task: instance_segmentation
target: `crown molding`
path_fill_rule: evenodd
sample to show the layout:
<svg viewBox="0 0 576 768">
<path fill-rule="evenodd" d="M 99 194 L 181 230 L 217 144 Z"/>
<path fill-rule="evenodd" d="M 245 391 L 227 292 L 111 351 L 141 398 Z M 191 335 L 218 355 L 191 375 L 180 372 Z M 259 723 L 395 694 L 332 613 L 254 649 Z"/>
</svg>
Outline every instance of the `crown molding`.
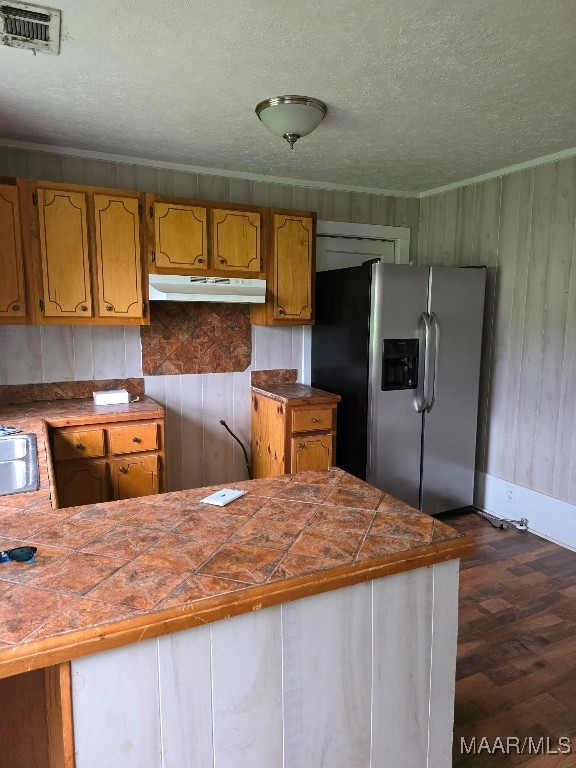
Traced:
<svg viewBox="0 0 576 768">
<path fill-rule="evenodd" d="M 471 185 L 541 165 L 550 163 L 575 156 L 576 154 L 576 147 L 555 153 L 493 171 L 471 178 L 446 185 L 422 192 L 418 195 L 420 199 L 456 189 L 465 186 Z"/>
<path fill-rule="evenodd" d="M 112 154 L 95 151 L 20 141 L 0 137 L 0 147 L 43 152 L 74 157 L 150 167 L 162 169 L 218 176 L 230 178 L 246 179 L 255 181 L 277 183 L 310 188 L 399 197 L 418 198 L 420 193 L 351 185 L 300 179 L 295 179 L 255 173 L 243 172 L 178 163 L 173 163 L 123 155 Z"/>
</svg>

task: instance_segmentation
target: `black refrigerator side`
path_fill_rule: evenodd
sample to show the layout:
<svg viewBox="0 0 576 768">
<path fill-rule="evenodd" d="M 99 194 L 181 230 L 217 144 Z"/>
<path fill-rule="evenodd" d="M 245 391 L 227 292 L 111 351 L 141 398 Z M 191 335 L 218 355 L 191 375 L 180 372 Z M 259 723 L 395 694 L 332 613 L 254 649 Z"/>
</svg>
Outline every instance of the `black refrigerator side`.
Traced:
<svg viewBox="0 0 576 768">
<path fill-rule="evenodd" d="M 337 466 L 362 479 L 366 479 L 367 449 L 368 389 L 371 281 L 372 270 L 370 263 L 362 266 L 321 272 L 316 274 L 316 319 L 312 332 L 311 385 L 337 394 L 342 398 L 337 410 Z"/>
</svg>

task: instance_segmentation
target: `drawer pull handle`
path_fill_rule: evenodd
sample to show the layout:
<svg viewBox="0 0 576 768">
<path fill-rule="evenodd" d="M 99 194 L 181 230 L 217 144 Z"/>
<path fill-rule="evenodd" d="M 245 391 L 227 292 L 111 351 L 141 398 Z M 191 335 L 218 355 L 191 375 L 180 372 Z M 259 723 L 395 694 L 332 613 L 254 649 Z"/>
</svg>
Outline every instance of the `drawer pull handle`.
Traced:
<svg viewBox="0 0 576 768">
<path fill-rule="evenodd" d="M 81 443 L 77 443 L 76 445 L 76 449 L 80 450 L 84 450 L 85 449 L 85 445 Z"/>
<path fill-rule="evenodd" d="M 317 418 L 312 418 L 312 423 L 318 423 L 319 421 L 319 419 Z"/>
<path fill-rule="evenodd" d="M 140 443 L 141 441 L 142 440 L 138 437 L 133 437 L 133 442 L 136 443 Z"/>
<path fill-rule="evenodd" d="M 128 473 L 128 468 L 124 467 L 120 467 L 119 470 L 121 474 L 125 474 Z"/>
</svg>

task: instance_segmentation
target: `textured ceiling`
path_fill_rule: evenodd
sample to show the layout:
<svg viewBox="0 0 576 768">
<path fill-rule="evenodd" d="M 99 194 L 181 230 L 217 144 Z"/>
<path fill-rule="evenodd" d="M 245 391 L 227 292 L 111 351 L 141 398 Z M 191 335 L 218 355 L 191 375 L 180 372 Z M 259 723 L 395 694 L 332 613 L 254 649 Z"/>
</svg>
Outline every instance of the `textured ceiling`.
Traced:
<svg viewBox="0 0 576 768">
<path fill-rule="evenodd" d="M 571 0 L 386 0 L 254 0 L 250 3 L 233 0 L 52 0 L 63 12 L 62 54 L 57 57 L 0 47 L 0 137 L 236 171 L 408 191 L 421 191 L 576 146 L 576 4 Z M 326 101 L 330 111 L 320 127 L 290 150 L 286 143 L 270 134 L 253 114 L 259 100 L 284 93 L 311 95 Z"/>
</svg>

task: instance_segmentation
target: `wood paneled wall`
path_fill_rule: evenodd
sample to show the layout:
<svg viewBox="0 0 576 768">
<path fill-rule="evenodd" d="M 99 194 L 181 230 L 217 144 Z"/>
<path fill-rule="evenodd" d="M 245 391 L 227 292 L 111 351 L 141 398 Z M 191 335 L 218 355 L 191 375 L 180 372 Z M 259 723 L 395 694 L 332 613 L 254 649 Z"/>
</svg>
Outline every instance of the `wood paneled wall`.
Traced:
<svg viewBox="0 0 576 768">
<path fill-rule="evenodd" d="M 539 492 L 576 504 L 576 194 L 576 158 L 570 158 L 421 199 L 418 258 L 420 264 L 451 265 L 485 264 L 488 268 L 488 275 L 480 397 L 477 469 Z"/>
<path fill-rule="evenodd" d="M 135 164 L 112 162 L 44 152 L 0 147 L 0 175 L 129 189 L 159 194 L 170 194 L 210 200 L 316 211 L 322 220 L 411 227 L 413 250 L 411 254 L 415 260 L 419 209 L 419 199 L 413 198 L 314 188 L 303 185 L 285 184 L 180 171 Z"/>
<path fill-rule="evenodd" d="M 242 373 L 146 377 L 146 393 L 164 405 L 167 415 L 167 478 L 169 491 L 245 479 L 246 471 L 242 452 L 218 422 L 223 417 L 248 446 L 250 441 L 250 371 L 272 368 L 301 368 L 304 328 L 269 328 L 254 326 L 252 330 L 253 353 L 251 367 Z M 416 253 L 419 199 L 402 198 L 208 175 L 132 164 L 92 160 L 60 154 L 0 147 L 0 175 L 93 185 L 230 202 L 316 210 L 320 219 L 411 227 L 415 259 Z M 5 327 L 0 327 L 0 383 L 28 383 L 97 378 L 115 378 L 142 375 L 139 328 L 105 327 Z"/>
<path fill-rule="evenodd" d="M 306 598 L 72 661 L 72 686 L 76 768 L 359 768 L 403 767 L 408 768 L 449 768 L 451 763 L 458 597 L 458 561 L 451 561 Z"/>
</svg>

